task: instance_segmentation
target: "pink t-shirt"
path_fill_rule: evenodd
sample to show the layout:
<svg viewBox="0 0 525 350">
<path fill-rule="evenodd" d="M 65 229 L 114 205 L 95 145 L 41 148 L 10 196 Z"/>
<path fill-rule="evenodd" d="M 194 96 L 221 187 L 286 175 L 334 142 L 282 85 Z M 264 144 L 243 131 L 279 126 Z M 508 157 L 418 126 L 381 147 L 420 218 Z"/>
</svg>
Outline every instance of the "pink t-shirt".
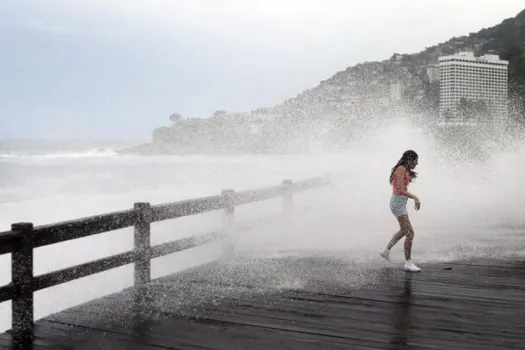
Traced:
<svg viewBox="0 0 525 350">
<path fill-rule="evenodd" d="M 408 187 L 408 183 L 410 182 L 410 175 L 408 171 L 402 166 L 399 167 L 403 169 L 402 171 L 404 172 L 403 179 L 403 183 L 401 187 L 406 191 Z M 396 195 L 401 195 L 401 194 L 398 189 L 397 181 L 398 177 L 394 175 L 393 182 L 392 181 L 393 190 L 393 194 Z M 398 171 L 400 171 L 396 169 L 396 173 Z"/>
</svg>

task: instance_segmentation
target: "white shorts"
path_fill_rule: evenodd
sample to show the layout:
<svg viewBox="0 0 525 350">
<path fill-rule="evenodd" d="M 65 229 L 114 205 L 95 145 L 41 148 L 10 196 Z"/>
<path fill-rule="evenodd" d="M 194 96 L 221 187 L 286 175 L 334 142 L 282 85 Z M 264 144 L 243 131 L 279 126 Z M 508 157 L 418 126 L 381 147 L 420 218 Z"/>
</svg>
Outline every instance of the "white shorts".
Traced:
<svg viewBox="0 0 525 350">
<path fill-rule="evenodd" d="M 392 195 L 390 201 L 390 209 L 394 216 L 397 217 L 408 214 L 407 207 L 408 197 L 404 196 Z"/>
</svg>

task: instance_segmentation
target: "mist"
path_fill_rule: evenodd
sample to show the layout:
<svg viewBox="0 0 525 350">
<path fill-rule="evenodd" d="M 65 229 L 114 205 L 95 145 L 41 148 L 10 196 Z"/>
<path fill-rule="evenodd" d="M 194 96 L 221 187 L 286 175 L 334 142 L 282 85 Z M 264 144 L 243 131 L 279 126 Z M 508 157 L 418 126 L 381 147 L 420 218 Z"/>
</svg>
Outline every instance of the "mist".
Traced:
<svg viewBox="0 0 525 350">
<path fill-rule="evenodd" d="M 408 117 L 378 121 L 350 142 L 344 150 L 329 152 L 320 147 L 304 154 L 201 155 L 142 156 L 118 154 L 117 149 L 99 147 L 85 151 L 36 153 L 13 152 L 1 156 L 3 177 L 6 182 L 0 189 L 1 230 L 8 230 L 11 223 L 25 220 L 40 225 L 131 208 L 134 202 L 147 201 L 156 204 L 215 194 L 226 188 L 241 190 L 275 185 L 286 179 L 298 180 L 323 175 L 332 177 L 333 185 L 296 194 L 294 200 L 294 214 L 290 217 L 282 217 L 282 198 L 237 207 L 232 238 L 235 248 L 235 256 L 225 256 L 222 243 L 218 242 L 153 260 L 152 278 L 159 277 L 219 259 L 216 265 L 226 277 L 254 283 L 263 279 L 274 280 L 273 288 L 300 287 L 305 277 L 315 273 L 301 259 L 315 256 L 335 263 L 338 268 L 325 275 L 334 282 L 368 281 L 363 268 L 382 268 L 386 264 L 378 255 L 399 227 L 388 206 L 391 189 L 388 179 L 391 169 L 406 149 L 413 149 L 419 154 L 418 177 L 408 188 L 422 200 L 421 211 L 415 211 L 409 200 L 409 213 L 415 232 L 413 259 L 424 268 L 426 263 L 483 257 L 525 256 L 519 232 L 525 225 L 520 199 L 525 193 L 520 174 L 525 165 L 524 144 L 519 132 L 498 138 L 481 128 L 468 132 L 473 142 L 454 143 Z M 37 249 L 35 253 L 35 273 L 39 274 L 130 250 L 134 244 L 131 228 Z M 132 285 L 131 265 L 37 292 L 35 314 L 37 318 L 122 289 Z M 213 231 L 222 227 L 222 212 L 219 211 L 152 224 L 152 245 Z M 4 255 L 0 260 L 2 268 L 1 280 L 7 284 L 10 278 L 9 257 Z M 393 267 L 402 263 L 402 243 L 392 250 Z M 9 303 L 4 303 L 0 323 L 6 330 L 9 326 Z M 212 270 L 207 277 L 213 279 L 218 271 Z"/>
</svg>

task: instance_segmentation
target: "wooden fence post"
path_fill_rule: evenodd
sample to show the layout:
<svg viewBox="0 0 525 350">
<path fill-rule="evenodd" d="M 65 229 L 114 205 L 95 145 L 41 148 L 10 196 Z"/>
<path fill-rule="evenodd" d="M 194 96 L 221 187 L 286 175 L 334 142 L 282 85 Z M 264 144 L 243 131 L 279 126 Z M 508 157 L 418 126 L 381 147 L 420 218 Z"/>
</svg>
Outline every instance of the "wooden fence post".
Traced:
<svg viewBox="0 0 525 350">
<path fill-rule="evenodd" d="M 33 290 L 33 223 L 16 223 L 12 224 L 11 231 L 20 236 L 20 246 L 12 254 L 12 265 L 11 269 L 12 275 L 12 283 L 16 290 L 14 299 L 12 301 L 12 334 L 13 348 L 21 349 L 31 342 L 33 337 L 34 315 Z"/>
<path fill-rule="evenodd" d="M 283 211 L 285 215 L 287 215 L 291 214 L 293 207 L 293 184 L 292 180 L 285 180 L 282 182 L 283 188 Z"/>
<path fill-rule="evenodd" d="M 231 189 L 222 190 L 222 194 L 224 202 L 223 225 L 225 232 L 230 233 L 233 226 L 233 222 L 235 213 L 235 191 Z"/>
<path fill-rule="evenodd" d="M 227 189 L 222 191 L 223 201 L 224 201 L 223 224 L 223 229 L 226 236 L 225 238 L 226 242 L 225 249 L 228 255 L 233 255 L 235 250 L 235 249 L 231 235 L 232 234 L 233 224 L 235 213 L 235 191 L 232 189 Z"/>
<path fill-rule="evenodd" d="M 151 262 L 148 254 L 151 242 L 150 237 L 151 233 L 150 216 L 150 203 L 141 203 L 134 203 L 134 209 L 136 213 L 136 219 L 134 227 L 134 250 L 135 254 L 134 271 L 134 285 L 136 293 L 136 300 L 140 302 L 144 301 L 146 292 L 145 287 L 150 281 L 151 277 Z"/>
</svg>

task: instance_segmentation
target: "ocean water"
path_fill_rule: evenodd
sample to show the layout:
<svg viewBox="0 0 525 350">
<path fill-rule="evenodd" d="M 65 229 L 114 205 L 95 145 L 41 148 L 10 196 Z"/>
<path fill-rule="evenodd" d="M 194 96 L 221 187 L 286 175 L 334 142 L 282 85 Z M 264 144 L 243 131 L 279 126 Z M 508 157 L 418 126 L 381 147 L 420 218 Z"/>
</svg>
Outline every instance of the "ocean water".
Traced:
<svg viewBox="0 0 525 350">
<path fill-rule="evenodd" d="M 239 190 L 278 184 L 284 179 L 293 178 L 299 179 L 321 175 L 333 168 L 333 159 L 321 157 L 315 158 L 296 156 L 238 156 L 234 157 L 201 155 L 183 156 L 163 156 L 151 157 L 127 155 L 123 156 L 117 155 L 118 143 L 110 145 L 102 142 L 95 146 L 95 141 L 86 149 L 74 148 L 71 141 L 65 142 L 55 141 L 55 149 L 48 140 L 44 150 L 34 150 L 34 141 L 29 151 L 19 146 L 2 147 L 10 150 L 0 154 L 0 203 L 3 215 L 0 221 L 0 228 L 6 230 L 13 221 L 32 221 L 37 225 L 115 210 L 130 208 L 136 201 L 148 201 L 155 204 L 220 193 L 224 189 L 230 188 Z"/>
<path fill-rule="evenodd" d="M 294 221 L 283 221 L 274 218 L 283 210 L 280 198 L 236 208 L 237 229 L 233 236 L 239 253 L 243 257 L 266 257 L 320 254 L 341 257 L 367 264 L 381 264 L 377 254 L 399 227 L 387 208 L 391 189 L 388 182 L 389 171 L 406 149 L 414 149 L 419 153 L 418 178 L 409 188 L 422 200 L 422 209 L 417 213 L 411 206 L 409 211 L 416 233 L 413 260 L 422 263 L 485 256 L 525 256 L 522 231 L 525 226 L 525 213 L 522 209 L 525 192 L 521 175 L 525 169 L 525 146 L 519 139 L 509 148 L 494 148 L 487 157 L 477 160 L 445 152 L 421 129 L 404 120 L 384 124 L 358 140 L 345 152 L 335 154 L 319 152 L 306 155 L 266 155 L 220 156 L 205 155 L 149 157 L 117 154 L 116 149 L 131 146 L 127 143 L 107 141 L 0 141 L 0 231 L 7 231 L 14 222 L 29 221 L 39 225 L 132 208 L 134 202 L 145 201 L 157 204 L 220 193 L 224 189 L 241 190 L 279 184 L 284 179 L 297 180 L 327 174 L 338 174 L 333 186 L 296 195 Z M 133 267 L 126 266 L 37 292 L 35 296 L 35 318 L 129 287 L 132 283 Z M 129 250 L 133 244 L 132 229 L 124 229 L 35 250 L 35 275 Z M 220 211 L 152 224 L 152 244 L 212 231 L 222 226 Z M 153 260 L 152 277 L 162 276 L 221 257 L 221 244 L 212 244 Z M 10 282 L 10 255 L 0 256 L 0 284 Z M 0 329 L 10 328 L 10 302 L 0 304 Z M 402 243 L 393 252 L 394 263 L 402 263 Z"/>
</svg>

